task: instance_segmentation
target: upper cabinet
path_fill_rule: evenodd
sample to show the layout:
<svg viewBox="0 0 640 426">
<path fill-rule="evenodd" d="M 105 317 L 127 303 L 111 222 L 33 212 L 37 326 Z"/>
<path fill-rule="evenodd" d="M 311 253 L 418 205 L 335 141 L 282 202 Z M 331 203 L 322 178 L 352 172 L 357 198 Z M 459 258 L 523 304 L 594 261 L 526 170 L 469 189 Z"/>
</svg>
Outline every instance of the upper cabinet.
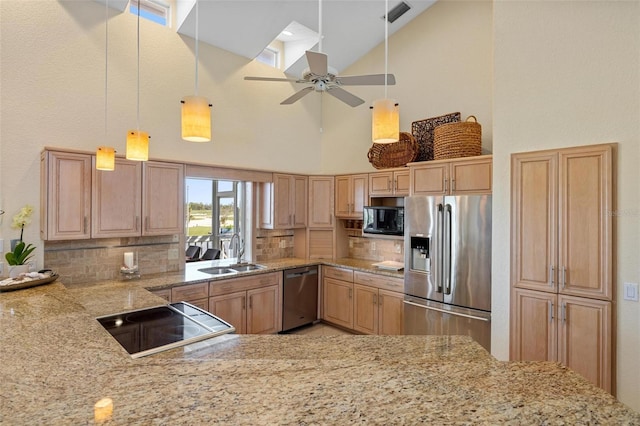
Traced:
<svg viewBox="0 0 640 426">
<path fill-rule="evenodd" d="M 368 193 L 368 174 L 359 174 L 355 175 L 344 175 L 335 177 L 335 217 L 362 219 L 363 215 L 363 209 L 368 203 L 369 194 Z"/>
<path fill-rule="evenodd" d="M 308 228 L 328 228 L 333 227 L 334 223 L 333 217 L 334 215 L 334 176 L 310 176 L 308 181 L 309 193 L 309 197 Z"/>
<path fill-rule="evenodd" d="M 444 195 L 483 194 L 492 194 L 492 155 L 486 155 L 475 157 L 469 157 L 452 160 L 440 160 L 421 163 L 414 163 L 410 168 L 410 195 Z"/>
<path fill-rule="evenodd" d="M 302 228 L 306 227 L 307 219 L 307 191 L 308 179 L 306 176 L 296 175 L 280 174 L 274 173 L 273 178 L 273 182 L 263 183 L 261 186 L 261 200 L 260 227 L 268 229 L 283 229 Z"/>
<path fill-rule="evenodd" d="M 410 183 L 410 173 L 408 168 L 403 168 L 405 169 L 389 171 L 372 173 L 369 174 L 369 196 L 373 197 L 378 196 L 405 196 L 409 195 Z"/>
<path fill-rule="evenodd" d="M 512 282 L 515 287 L 607 300 L 612 300 L 612 225 L 611 212 L 613 207 L 612 162 L 613 145 L 596 145 L 562 150 L 515 154 L 512 158 Z"/>
<path fill-rule="evenodd" d="M 100 171 L 95 169 L 95 159 L 93 155 L 52 151 L 43 151 L 41 158 L 42 195 L 41 234 L 43 240 L 62 240 L 180 234 L 184 228 L 183 200 L 184 190 L 184 166 L 180 164 L 148 161 L 143 163 L 116 158 L 116 166 L 114 171 Z"/>
<path fill-rule="evenodd" d="M 40 231 L 42 240 L 57 240 L 90 239 L 91 192 L 91 155 L 51 151 L 44 151 L 41 155 L 41 202 Z"/>
</svg>

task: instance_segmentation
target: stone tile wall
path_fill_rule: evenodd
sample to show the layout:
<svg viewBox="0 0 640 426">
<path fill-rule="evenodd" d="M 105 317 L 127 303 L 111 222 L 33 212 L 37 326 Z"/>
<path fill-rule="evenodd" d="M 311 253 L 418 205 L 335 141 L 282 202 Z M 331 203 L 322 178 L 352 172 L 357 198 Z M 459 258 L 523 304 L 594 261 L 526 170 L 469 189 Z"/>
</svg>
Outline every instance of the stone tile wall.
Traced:
<svg viewBox="0 0 640 426">
<path fill-rule="evenodd" d="M 356 236 L 349 236 L 349 257 L 358 259 L 378 261 L 391 261 L 404 262 L 404 248 L 402 239 L 387 239 Z"/>
<path fill-rule="evenodd" d="M 256 233 L 256 246 L 254 256 L 255 261 L 259 262 L 284 258 L 290 258 L 294 256 L 294 230 L 272 230 L 258 229 Z"/>
</svg>

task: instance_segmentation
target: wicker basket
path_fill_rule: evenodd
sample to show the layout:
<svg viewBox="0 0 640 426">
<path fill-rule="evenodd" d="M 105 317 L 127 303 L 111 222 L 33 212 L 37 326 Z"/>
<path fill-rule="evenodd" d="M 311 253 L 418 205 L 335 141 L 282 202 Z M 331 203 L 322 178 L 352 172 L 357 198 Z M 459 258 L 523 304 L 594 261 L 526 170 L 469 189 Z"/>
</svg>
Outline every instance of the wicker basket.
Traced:
<svg viewBox="0 0 640 426">
<path fill-rule="evenodd" d="M 417 158 L 413 161 L 419 162 L 433 160 L 434 158 L 434 129 L 438 126 L 448 123 L 461 121 L 460 111 L 447 114 L 416 121 L 412 122 L 412 134 L 418 144 L 419 150 Z"/>
<path fill-rule="evenodd" d="M 481 126 L 477 121 L 476 116 L 469 116 L 466 121 L 440 125 L 434 129 L 434 160 L 447 159 L 481 155 Z"/>
<path fill-rule="evenodd" d="M 400 132 L 400 137 L 398 142 L 387 144 L 380 144 L 374 143 L 368 152 L 368 159 L 375 169 L 380 169 L 391 168 L 404 166 L 408 163 L 414 161 L 418 154 L 418 145 L 413 136 L 407 132 Z"/>
</svg>

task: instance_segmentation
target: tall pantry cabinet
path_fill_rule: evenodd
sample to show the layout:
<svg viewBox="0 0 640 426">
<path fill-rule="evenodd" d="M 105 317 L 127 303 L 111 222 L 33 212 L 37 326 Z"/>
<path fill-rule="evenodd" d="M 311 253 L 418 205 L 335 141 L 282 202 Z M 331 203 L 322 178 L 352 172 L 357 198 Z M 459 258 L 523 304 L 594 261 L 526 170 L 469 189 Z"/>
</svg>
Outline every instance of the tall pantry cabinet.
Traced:
<svg viewBox="0 0 640 426">
<path fill-rule="evenodd" d="M 510 356 L 512 360 L 558 361 L 581 374 L 596 385 L 610 392 L 613 388 L 613 298 L 614 292 L 612 230 L 612 213 L 614 206 L 614 169 L 615 143 L 554 150 L 513 154 L 511 164 L 512 181 L 511 194 L 511 321 Z"/>
</svg>

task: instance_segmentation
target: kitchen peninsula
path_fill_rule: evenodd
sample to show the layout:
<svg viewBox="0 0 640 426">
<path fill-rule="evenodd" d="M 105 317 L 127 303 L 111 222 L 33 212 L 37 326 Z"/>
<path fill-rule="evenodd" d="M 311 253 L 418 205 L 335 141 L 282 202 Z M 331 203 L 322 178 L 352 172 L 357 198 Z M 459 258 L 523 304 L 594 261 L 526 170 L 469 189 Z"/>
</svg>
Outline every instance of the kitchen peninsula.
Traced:
<svg viewBox="0 0 640 426">
<path fill-rule="evenodd" d="M 0 424 L 94 424 L 94 403 L 106 397 L 113 399 L 113 414 L 107 424 L 342 424 L 354 423 L 383 424 L 640 424 L 640 416 L 558 363 L 498 362 L 468 337 L 369 336 L 227 335 L 135 360 L 94 320 L 96 316 L 157 305 L 165 302 L 144 289 L 144 285 L 161 285 L 161 277 L 146 281 L 112 282 L 90 286 L 66 288 L 62 282 L 0 294 Z"/>
</svg>

